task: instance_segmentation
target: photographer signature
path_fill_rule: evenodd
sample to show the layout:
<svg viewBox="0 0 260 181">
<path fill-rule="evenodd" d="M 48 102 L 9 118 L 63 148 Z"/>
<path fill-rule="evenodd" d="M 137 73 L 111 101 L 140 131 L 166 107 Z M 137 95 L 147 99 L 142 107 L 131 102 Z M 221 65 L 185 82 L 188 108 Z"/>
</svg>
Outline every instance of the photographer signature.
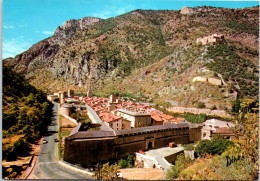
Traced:
<svg viewBox="0 0 260 181">
<path fill-rule="evenodd" d="M 239 160 L 243 160 L 244 158 L 244 156 L 237 156 L 239 157 L 231 156 L 232 157 L 226 156 L 227 162 L 227 163 L 226 167 L 230 166 L 233 162 L 234 163 Z"/>
</svg>

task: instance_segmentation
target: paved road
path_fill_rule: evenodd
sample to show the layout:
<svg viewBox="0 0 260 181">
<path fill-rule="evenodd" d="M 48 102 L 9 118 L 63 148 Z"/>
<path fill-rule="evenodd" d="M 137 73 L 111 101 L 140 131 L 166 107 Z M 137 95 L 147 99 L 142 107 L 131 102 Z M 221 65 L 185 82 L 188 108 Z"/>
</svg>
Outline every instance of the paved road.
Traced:
<svg viewBox="0 0 260 181">
<path fill-rule="evenodd" d="M 28 178 L 35 179 L 78 179 L 91 180 L 95 179 L 91 177 L 90 176 L 73 171 L 69 169 L 67 169 L 58 164 L 57 159 L 57 155 L 58 143 L 54 143 L 54 139 L 58 137 L 58 104 L 54 103 L 53 112 L 52 122 L 48 128 L 48 134 L 43 138 L 49 142 L 47 144 L 43 144 L 41 149 L 37 163 L 34 169 L 32 175 Z"/>
<path fill-rule="evenodd" d="M 161 165 L 164 171 L 166 172 L 168 168 L 169 169 L 171 165 L 172 164 L 169 164 L 166 160 L 161 157 L 157 150 L 150 150 L 150 151 L 154 156 L 154 157 L 157 161 L 159 165 Z"/>
</svg>

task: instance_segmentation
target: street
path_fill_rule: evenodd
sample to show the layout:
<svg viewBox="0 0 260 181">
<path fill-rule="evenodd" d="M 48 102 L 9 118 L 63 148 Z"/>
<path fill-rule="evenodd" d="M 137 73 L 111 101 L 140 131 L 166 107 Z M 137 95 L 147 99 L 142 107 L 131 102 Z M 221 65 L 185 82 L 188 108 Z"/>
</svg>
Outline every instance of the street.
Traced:
<svg viewBox="0 0 260 181">
<path fill-rule="evenodd" d="M 28 178 L 29 179 L 78 179 L 91 180 L 95 179 L 90 176 L 62 167 L 57 161 L 58 153 L 58 143 L 59 142 L 55 143 L 54 139 L 59 137 L 58 136 L 58 124 L 59 120 L 58 113 L 58 104 L 54 103 L 53 111 L 53 115 L 51 124 L 48 126 L 48 130 L 47 135 L 43 138 L 48 142 L 44 144 L 43 144 L 40 151 L 38 160 L 32 173 Z"/>
</svg>

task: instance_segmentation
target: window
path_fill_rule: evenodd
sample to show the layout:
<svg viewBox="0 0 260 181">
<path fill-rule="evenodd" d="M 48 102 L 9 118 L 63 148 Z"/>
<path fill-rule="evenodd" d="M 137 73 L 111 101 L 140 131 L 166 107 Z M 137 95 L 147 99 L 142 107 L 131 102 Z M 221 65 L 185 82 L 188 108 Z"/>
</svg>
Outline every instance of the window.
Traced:
<svg viewBox="0 0 260 181">
<path fill-rule="evenodd" d="M 207 137 L 206 136 L 206 133 L 203 133 L 203 138 Z"/>
</svg>

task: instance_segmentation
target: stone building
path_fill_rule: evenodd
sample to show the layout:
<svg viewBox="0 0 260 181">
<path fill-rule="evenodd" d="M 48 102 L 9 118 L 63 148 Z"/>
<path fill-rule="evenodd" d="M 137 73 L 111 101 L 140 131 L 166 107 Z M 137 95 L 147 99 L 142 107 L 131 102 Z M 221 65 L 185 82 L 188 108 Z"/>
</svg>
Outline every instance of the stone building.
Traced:
<svg viewBox="0 0 260 181">
<path fill-rule="evenodd" d="M 213 35 L 206 36 L 202 38 L 197 38 L 196 43 L 202 43 L 200 44 L 204 45 L 212 43 L 219 43 L 224 41 L 224 35 L 222 34 L 211 34 Z"/>
<path fill-rule="evenodd" d="M 122 116 L 123 118 L 128 120 L 131 121 L 131 126 L 132 128 L 139 127 L 147 126 L 152 125 L 151 116 L 152 115 L 147 113 L 141 112 L 140 112 L 136 110 L 130 108 L 128 109 L 117 109 L 117 114 L 118 116 Z"/>
<path fill-rule="evenodd" d="M 190 128 L 186 122 L 182 124 L 168 124 L 129 129 L 128 130 L 108 131 L 83 131 L 73 130 L 73 134 L 66 138 L 65 141 L 64 160 L 68 162 L 76 164 L 80 164 L 86 167 L 92 166 L 98 163 L 103 163 L 109 161 L 115 161 L 119 159 L 127 156 L 136 152 L 140 150 L 146 150 L 168 146 L 170 142 L 174 142 L 177 144 L 184 144 L 189 143 L 190 137 L 194 137 L 190 133 L 191 130 L 198 131 L 201 136 L 201 129 Z M 79 129 L 78 127 L 73 129 Z"/>
<path fill-rule="evenodd" d="M 58 95 L 47 95 L 47 99 L 50 101 L 53 101 L 58 98 Z"/>
<path fill-rule="evenodd" d="M 196 77 L 194 77 L 192 81 L 193 82 L 197 82 L 195 81 L 202 82 L 207 82 L 214 85 L 223 85 L 222 81 L 220 79 L 214 78 L 210 78 L 198 76 Z"/>
<path fill-rule="evenodd" d="M 218 135 L 224 137 L 222 138 L 227 139 L 231 140 L 235 139 L 235 135 L 234 131 L 230 128 L 226 127 L 221 127 L 223 128 L 215 128 L 217 129 L 213 131 L 211 135 L 213 137 L 214 135 Z"/>
<path fill-rule="evenodd" d="M 214 132 L 217 132 L 214 134 L 217 134 L 222 131 L 224 130 L 222 129 L 218 129 L 221 128 L 228 128 L 229 135 L 230 134 L 231 134 L 230 131 L 231 131 L 230 128 L 234 127 L 234 124 L 230 122 L 223 121 L 215 119 L 209 119 L 211 120 L 207 120 L 203 123 L 202 134 L 201 140 L 202 139 L 211 139 L 211 136 L 212 138 Z M 228 136 L 227 135 L 227 139 L 230 139 L 230 137 Z M 226 130 L 225 130 L 226 132 L 228 131 Z"/>
<path fill-rule="evenodd" d="M 116 110 L 117 109 L 116 106 L 118 104 L 118 100 L 116 96 L 114 95 L 110 95 L 108 105 L 108 111 L 111 111 L 109 112 Z"/>
<path fill-rule="evenodd" d="M 111 128 L 116 131 L 116 130 L 120 130 L 131 129 L 131 121 L 129 121 L 125 119 L 122 118 L 122 117 L 118 117 L 116 118 L 106 119 L 105 118 L 104 123 Z"/>
<path fill-rule="evenodd" d="M 65 115 L 70 116 L 71 110 L 72 110 L 72 106 L 69 104 L 64 103 L 62 104 L 61 105 L 59 110 L 61 115 Z"/>
</svg>

